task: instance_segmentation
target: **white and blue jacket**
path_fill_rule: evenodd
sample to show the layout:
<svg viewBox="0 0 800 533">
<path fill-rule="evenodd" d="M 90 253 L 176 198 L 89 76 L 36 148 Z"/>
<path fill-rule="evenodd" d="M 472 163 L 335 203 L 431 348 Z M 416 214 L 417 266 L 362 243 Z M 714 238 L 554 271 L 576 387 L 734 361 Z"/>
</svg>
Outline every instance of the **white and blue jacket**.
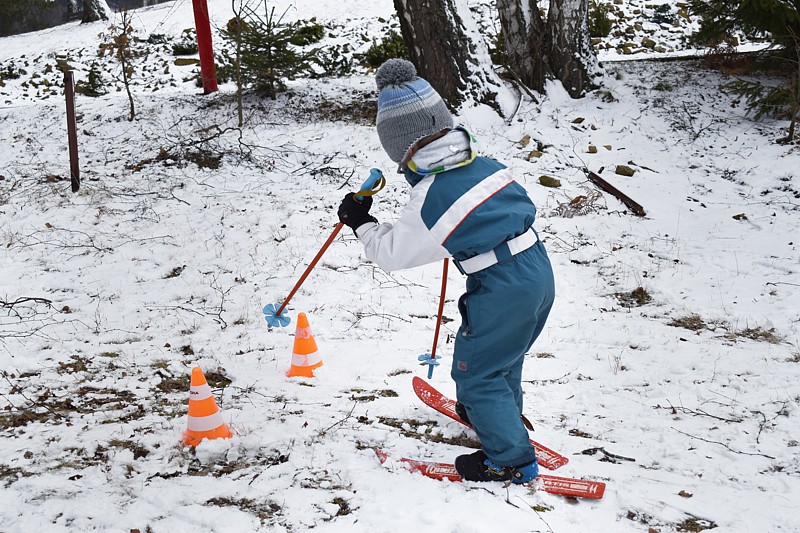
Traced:
<svg viewBox="0 0 800 533">
<path fill-rule="evenodd" d="M 515 181 L 509 169 L 493 159 L 477 156 L 472 149 L 473 137 L 464 129 L 459 127 L 419 150 L 408 164 L 404 175 L 412 187 L 409 201 L 395 224 L 367 222 L 356 229 L 356 234 L 364 245 L 366 257 L 388 271 L 410 268 L 451 257 L 459 261 L 490 251 L 502 243 L 524 233 L 533 225 L 537 210 L 524 188 Z"/>
</svg>

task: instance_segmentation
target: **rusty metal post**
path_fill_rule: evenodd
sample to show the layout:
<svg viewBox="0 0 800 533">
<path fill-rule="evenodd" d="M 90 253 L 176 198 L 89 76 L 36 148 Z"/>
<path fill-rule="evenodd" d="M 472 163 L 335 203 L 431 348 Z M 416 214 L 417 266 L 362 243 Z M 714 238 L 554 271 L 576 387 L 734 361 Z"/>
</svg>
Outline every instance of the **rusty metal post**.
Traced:
<svg viewBox="0 0 800 533">
<path fill-rule="evenodd" d="M 70 171 L 71 189 L 73 193 L 78 191 L 80 186 L 80 174 L 78 154 L 77 133 L 75 108 L 74 76 L 72 71 L 70 70 L 64 72 L 64 78 L 66 105 L 68 141 L 70 161 Z"/>
<path fill-rule="evenodd" d="M 213 50 L 211 38 L 210 20 L 209 19 L 208 8 L 206 0 L 192 0 L 195 21 L 201 72 L 204 94 L 209 94 L 218 90 Z"/>
</svg>

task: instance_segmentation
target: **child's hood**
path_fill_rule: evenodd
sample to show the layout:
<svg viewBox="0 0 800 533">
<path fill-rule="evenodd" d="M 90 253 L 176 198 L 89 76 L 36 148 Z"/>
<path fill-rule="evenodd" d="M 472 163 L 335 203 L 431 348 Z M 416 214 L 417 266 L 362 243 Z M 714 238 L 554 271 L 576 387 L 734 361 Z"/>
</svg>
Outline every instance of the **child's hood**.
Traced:
<svg viewBox="0 0 800 533">
<path fill-rule="evenodd" d="M 472 147 L 476 140 L 463 126 L 458 126 L 440 138 L 420 148 L 412 157 L 407 164 L 407 169 L 405 173 L 406 180 L 413 186 L 420 182 L 425 176 L 442 172 L 469 164 L 478 156 Z"/>
</svg>

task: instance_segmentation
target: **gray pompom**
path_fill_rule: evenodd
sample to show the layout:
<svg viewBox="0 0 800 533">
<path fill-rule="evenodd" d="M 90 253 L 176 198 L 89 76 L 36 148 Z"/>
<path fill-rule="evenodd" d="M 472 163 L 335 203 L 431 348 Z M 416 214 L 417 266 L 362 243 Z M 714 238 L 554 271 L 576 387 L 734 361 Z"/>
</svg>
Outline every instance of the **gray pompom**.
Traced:
<svg viewBox="0 0 800 533">
<path fill-rule="evenodd" d="M 380 66 L 376 73 L 376 83 L 379 91 L 388 86 L 395 86 L 412 81 L 416 76 L 416 70 L 413 64 L 409 61 L 403 59 L 395 58 L 386 61 Z"/>
</svg>

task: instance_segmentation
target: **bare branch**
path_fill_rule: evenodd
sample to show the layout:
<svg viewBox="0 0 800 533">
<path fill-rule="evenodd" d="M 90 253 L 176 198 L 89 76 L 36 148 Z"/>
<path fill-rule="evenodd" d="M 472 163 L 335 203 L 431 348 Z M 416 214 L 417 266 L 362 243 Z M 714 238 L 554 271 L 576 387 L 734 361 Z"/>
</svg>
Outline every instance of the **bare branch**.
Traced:
<svg viewBox="0 0 800 533">
<path fill-rule="evenodd" d="M 741 418 L 736 418 L 730 419 L 711 414 L 700 409 L 695 410 L 681 406 L 675 407 L 667 400 L 670 405 L 668 407 L 657 405 L 653 409 L 669 409 L 674 415 L 678 412 L 695 416 L 705 416 L 714 419 L 729 423 L 739 423 L 744 420 Z"/>
<path fill-rule="evenodd" d="M 774 460 L 775 457 L 760 453 L 755 453 L 745 452 L 731 448 L 728 444 L 722 442 L 716 441 L 711 440 L 700 437 L 695 436 L 681 431 L 676 428 L 672 427 L 672 429 L 679 433 L 688 437 L 694 439 L 713 444 L 721 445 L 731 452 L 743 455 L 752 456 L 759 456 Z"/>
</svg>

